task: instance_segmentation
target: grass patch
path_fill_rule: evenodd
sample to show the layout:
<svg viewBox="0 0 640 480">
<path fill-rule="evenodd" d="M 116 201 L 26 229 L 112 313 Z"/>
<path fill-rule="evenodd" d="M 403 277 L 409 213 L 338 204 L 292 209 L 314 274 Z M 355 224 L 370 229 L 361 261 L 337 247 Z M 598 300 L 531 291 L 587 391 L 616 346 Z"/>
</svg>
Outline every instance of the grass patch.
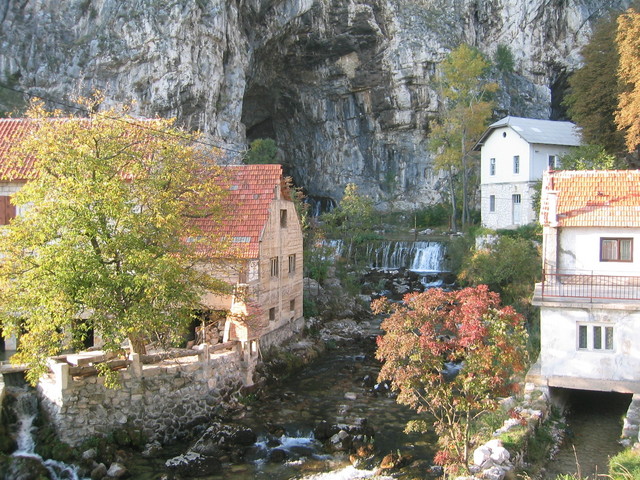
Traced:
<svg viewBox="0 0 640 480">
<path fill-rule="evenodd" d="M 609 460 L 609 472 L 611 480 L 631 480 L 640 478 L 640 452 L 628 449 L 621 452 Z"/>
</svg>

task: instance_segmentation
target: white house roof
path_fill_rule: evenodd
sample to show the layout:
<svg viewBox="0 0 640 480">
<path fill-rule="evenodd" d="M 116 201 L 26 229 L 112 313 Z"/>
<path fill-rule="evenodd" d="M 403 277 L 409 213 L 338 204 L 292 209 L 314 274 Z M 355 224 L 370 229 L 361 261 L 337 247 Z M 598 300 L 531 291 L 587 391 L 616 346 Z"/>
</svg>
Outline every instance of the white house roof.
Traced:
<svg viewBox="0 0 640 480">
<path fill-rule="evenodd" d="M 581 145 L 581 138 L 579 128 L 571 122 L 565 121 L 555 121 L 508 116 L 490 125 L 473 149 L 478 151 L 488 138 L 496 129 L 504 127 L 509 127 L 518 134 L 526 141 L 531 144 L 563 145 L 564 146 L 577 146 Z"/>
</svg>

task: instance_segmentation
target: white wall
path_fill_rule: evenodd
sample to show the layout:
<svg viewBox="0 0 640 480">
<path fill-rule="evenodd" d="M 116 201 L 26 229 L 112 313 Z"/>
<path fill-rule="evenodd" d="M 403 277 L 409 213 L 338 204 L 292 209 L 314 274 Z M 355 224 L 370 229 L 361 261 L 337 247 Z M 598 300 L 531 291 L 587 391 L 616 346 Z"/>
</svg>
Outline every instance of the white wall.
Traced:
<svg viewBox="0 0 640 480">
<path fill-rule="evenodd" d="M 531 151 L 530 145 L 524 140 L 513 130 L 509 127 L 503 127 L 495 130 L 487 139 L 481 150 L 481 184 L 496 183 L 507 183 L 528 181 L 529 177 L 528 170 Z M 520 156 L 520 174 L 513 174 L 513 158 L 516 154 Z M 496 158 L 496 168 L 495 175 L 490 175 L 490 158 Z"/>
<path fill-rule="evenodd" d="M 561 228 L 559 234 L 558 257 L 558 270 L 562 271 L 573 270 L 579 270 L 589 273 L 623 275 L 640 275 L 640 230 L 627 228 L 575 228 Z M 612 238 L 633 238 L 634 249 L 633 254 L 633 262 L 600 262 L 600 241 L 602 237 Z"/>
<path fill-rule="evenodd" d="M 537 221 L 537 212 L 534 211 L 532 203 L 534 191 L 534 184 L 529 182 L 520 182 L 518 183 L 494 184 L 481 185 L 481 203 L 482 225 L 487 228 L 496 229 L 509 228 L 520 225 L 525 225 Z M 513 221 L 513 194 L 521 194 L 520 217 L 520 222 L 516 225 Z M 495 195 L 495 212 L 490 212 L 490 196 Z"/>
<path fill-rule="evenodd" d="M 637 327 L 640 321 L 640 311 L 631 311 L 620 309 L 557 308 L 543 307 L 541 311 L 541 344 L 540 363 L 542 376 L 559 376 L 606 381 L 640 381 L 640 349 L 636 348 L 640 341 L 640 331 Z M 613 351 L 600 350 L 578 350 L 578 327 L 580 323 L 589 325 L 613 326 Z"/>
</svg>

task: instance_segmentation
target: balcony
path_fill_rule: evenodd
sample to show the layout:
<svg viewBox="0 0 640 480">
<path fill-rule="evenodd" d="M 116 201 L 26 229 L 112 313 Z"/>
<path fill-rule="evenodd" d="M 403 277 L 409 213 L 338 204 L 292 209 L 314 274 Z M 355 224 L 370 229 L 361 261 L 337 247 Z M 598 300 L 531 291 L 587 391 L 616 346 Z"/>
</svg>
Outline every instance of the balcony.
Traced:
<svg viewBox="0 0 640 480">
<path fill-rule="evenodd" d="M 542 282 L 536 285 L 533 301 L 534 305 L 550 302 L 596 303 L 600 304 L 631 303 L 640 303 L 640 276 L 602 275 L 598 274 L 569 272 L 565 273 L 543 273 Z"/>
</svg>

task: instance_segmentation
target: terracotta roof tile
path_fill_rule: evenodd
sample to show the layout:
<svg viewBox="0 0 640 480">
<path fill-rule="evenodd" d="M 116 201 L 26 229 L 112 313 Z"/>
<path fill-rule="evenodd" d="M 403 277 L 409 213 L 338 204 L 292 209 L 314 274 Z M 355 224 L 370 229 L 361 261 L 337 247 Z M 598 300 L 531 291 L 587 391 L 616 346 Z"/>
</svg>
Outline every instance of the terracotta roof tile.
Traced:
<svg viewBox="0 0 640 480">
<path fill-rule="evenodd" d="M 268 219 L 270 203 L 276 198 L 277 189 L 282 189 L 283 175 L 281 165 L 243 165 L 226 167 L 230 173 L 228 182 L 229 194 L 227 200 L 227 216 L 221 224 L 204 219 L 198 220 L 200 227 L 208 233 L 218 233 L 229 240 L 219 246 L 211 245 L 211 253 L 217 255 L 230 255 L 245 258 L 258 258 L 260 237 Z M 6 162 L 10 149 L 32 130 L 33 122 L 28 119 L 6 118 L 0 120 L 0 181 L 24 181 L 35 178 L 34 160 L 32 158 L 19 168 L 8 168 Z"/>
<path fill-rule="evenodd" d="M 555 219 L 559 227 L 640 227 L 640 170 L 617 170 L 613 171 L 558 171 L 546 173 L 543 179 L 543 187 L 540 220 L 543 225 L 553 224 Z M 554 216 L 552 199 L 554 194 L 557 198 Z"/>
<path fill-rule="evenodd" d="M 259 243 L 261 235 L 269 217 L 269 208 L 272 201 L 276 199 L 276 193 L 282 186 L 282 165 L 261 165 L 239 165 L 226 167 L 230 174 L 228 182 L 229 194 L 226 200 L 227 204 L 227 214 L 221 225 L 214 224 L 210 222 L 199 220 L 199 226 L 206 232 L 219 233 L 228 240 L 225 245 L 220 245 L 222 252 L 212 245 L 211 255 L 223 255 L 238 256 L 242 258 L 259 258 Z"/>
<path fill-rule="evenodd" d="M 34 159 L 29 159 L 20 167 L 8 167 L 6 161 L 11 149 L 33 129 L 33 122 L 28 119 L 18 118 L 4 118 L 0 120 L 0 180 L 7 181 L 23 181 L 34 178 L 34 171 L 33 167 Z"/>
</svg>

